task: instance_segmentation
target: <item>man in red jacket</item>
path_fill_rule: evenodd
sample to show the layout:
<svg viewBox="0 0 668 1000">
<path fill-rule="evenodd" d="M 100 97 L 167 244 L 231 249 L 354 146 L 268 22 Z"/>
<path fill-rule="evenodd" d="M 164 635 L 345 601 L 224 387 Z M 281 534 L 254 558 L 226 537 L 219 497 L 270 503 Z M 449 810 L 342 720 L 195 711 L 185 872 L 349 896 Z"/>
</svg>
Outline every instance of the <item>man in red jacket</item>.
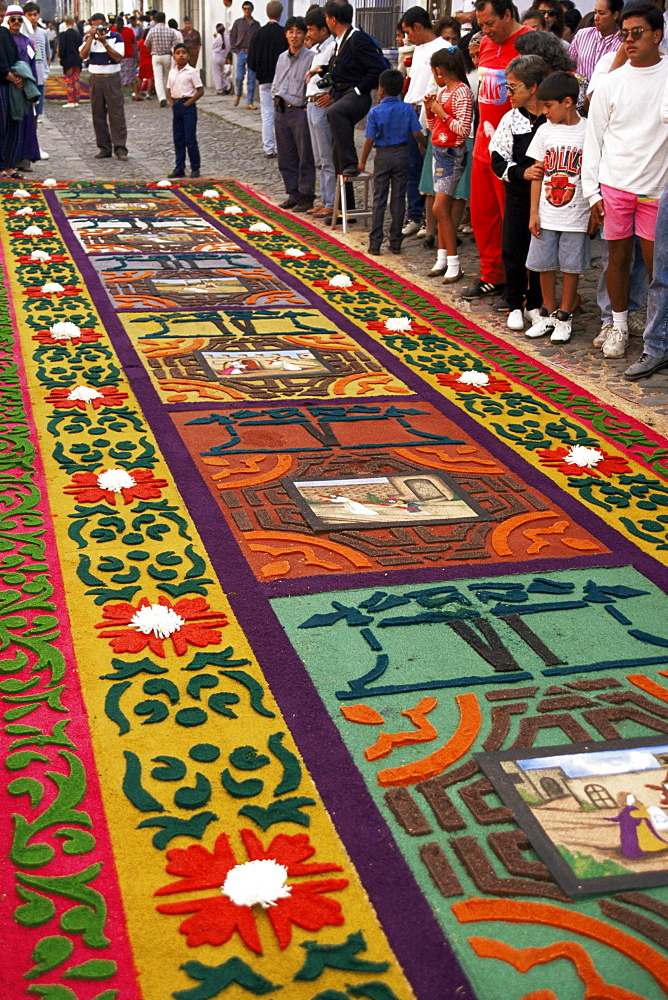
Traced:
<svg viewBox="0 0 668 1000">
<path fill-rule="evenodd" d="M 505 70 L 510 61 L 517 56 L 514 40 L 527 30 L 515 20 L 513 0 L 476 0 L 475 7 L 479 26 L 484 36 L 480 45 L 478 72 L 480 82 L 478 91 L 479 123 L 474 142 L 471 182 L 471 219 L 480 258 L 481 279 L 462 291 L 463 297 L 473 299 L 492 294 L 502 294 L 504 282 L 504 272 L 502 260 L 502 231 L 504 200 L 503 182 L 492 171 L 489 149 L 489 142 L 504 114 L 510 109 Z"/>
</svg>

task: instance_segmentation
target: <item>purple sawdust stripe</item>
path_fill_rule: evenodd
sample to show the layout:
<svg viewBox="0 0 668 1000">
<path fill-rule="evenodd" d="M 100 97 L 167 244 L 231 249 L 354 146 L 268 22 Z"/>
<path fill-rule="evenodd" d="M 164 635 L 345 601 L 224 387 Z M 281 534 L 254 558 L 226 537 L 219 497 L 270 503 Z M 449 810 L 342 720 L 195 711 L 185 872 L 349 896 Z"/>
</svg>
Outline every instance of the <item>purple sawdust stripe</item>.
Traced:
<svg viewBox="0 0 668 1000">
<path fill-rule="evenodd" d="M 526 458 L 500 440 L 480 423 L 437 390 L 428 385 L 422 378 L 380 344 L 340 313 L 327 301 L 294 276 L 288 275 L 265 253 L 253 245 L 244 243 L 244 249 L 286 280 L 290 278 L 291 287 L 312 302 L 314 306 L 340 329 L 347 333 L 392 374 L 399 378 L 423 400 L 431 404 L 515 473 L 521 481 L 528 483 L 541 492 L 573 519 L 621 557 L 623 562 L 633 565 L 668 592 L 668 568 L 660 566 L 654 558 L 641 552 L 636 545 L 587 508 L 578 500 L 562 489 L 541 470 L 531 465 Z M 227 233 L 223 225 L 214 219 L 211 224 Z M 560 409 L 551 401 L 549 405 L 558 413 Z"/>
<path fill-rule="evenodd" d="M 79 269 L 153 433 L 206 548 L 212 564 L 236 616 L 253 649 L 299 749 L 372 902 L 393 949 L 420 1000 L 475 1000 L 475 994 L 373 799 L 307 673 L 253 575 L 215 501 L 206 488 L 197 469 L 150 380 L 91 263 L 72 230 L 53 193 L 45 194 L 63 239 Z"/>
</svg>

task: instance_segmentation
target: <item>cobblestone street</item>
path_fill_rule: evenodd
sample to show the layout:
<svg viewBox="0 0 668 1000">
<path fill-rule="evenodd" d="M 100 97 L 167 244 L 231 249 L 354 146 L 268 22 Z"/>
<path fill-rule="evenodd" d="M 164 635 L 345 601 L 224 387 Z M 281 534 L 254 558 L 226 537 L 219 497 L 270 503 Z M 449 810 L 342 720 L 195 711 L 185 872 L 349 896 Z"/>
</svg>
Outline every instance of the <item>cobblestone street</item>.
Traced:
<svg viewBox="0 0 668 1000">
<path fill-rule="evenodd" d="M 592 268 L 581 282 L 582 308 L 575 320 L 573 339 L 566 345 L 551 344 L 549 339 L 532 341 L 507 329 L 504 316 L 490 312 L 488 299 L 471 307 L 456 291 L 469 282 L 445 288 L 439 281 L 425 277 L 435 258 L 435 251 L 424 248 L 423 241 L 413 237 L 405 241 L 401 258 L 384 253 L 377 261 L 444 300 L 487 329 L 544 362 L 612 406 L 617 407 L 668 434 L 668 373 L 661 373 L 635 384 L 624 380 L 621 373 L 641 352 L 641 339 L 632 338 L 625 360 L 606 360 L 590 345 L 600 326 L 595 292 L 600 272 L 600 243 L 594 245 Z M 37 180 L 43 177 L 157 180 L 167 176 L 174 166 L 171 136 L 171 109 L 160 108 L 156 99 L 138 104 L 126 97 L 129 159 L 124 163 L 115 159 L 97 160 L 90 112 L 86 102 L 77 110 L 63 109 L 58 102 L 48 101 L 40 130 L 40 142 L 51 158 L 35 165 L 29 177 Z M 219 97 L 210 92 L 200 101 L 198 135 L 202 157 L 202 175 L 220 178 L 230 177 L 251 185 L 274 200 L 282 200 L 284 193 L 276 160 L 267 160 L 262 151 L 260 132 L 260 112 L 247 110 L 244 104 L 234 109 L 231 96 Z M 465 235 L 460 251 L 466 278 L 478 277 L 474 237 Z M 336 236 L 358 250 L 366 250 L 367 242 L 364 226 L 357 224 L 346 237 L 337 229 Z"/>
</svg>

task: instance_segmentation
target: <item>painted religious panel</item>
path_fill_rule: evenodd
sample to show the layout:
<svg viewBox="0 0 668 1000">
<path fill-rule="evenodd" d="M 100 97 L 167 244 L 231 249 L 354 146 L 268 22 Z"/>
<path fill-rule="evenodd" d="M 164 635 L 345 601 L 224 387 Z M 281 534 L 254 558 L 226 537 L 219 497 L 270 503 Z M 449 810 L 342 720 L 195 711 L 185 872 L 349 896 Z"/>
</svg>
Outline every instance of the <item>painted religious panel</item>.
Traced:
<svg viewBox="0 0 668 1000">
<path fill-rule="evenodd" d="M 194 252 L 217 252 L 226 249 L 236 249 L 236 245 L 232 244 L 205 220 L 195 215 L 183 215 L 165 219 L 144 219 L 133 217 L 95 219 L 87 216 L 71 217 L 69 221 L 73 231 L 85 250 L 92 254 L 109 253 Z"/>
<path fill-rule="evenodd" d="M 211 310 L 233 306 L 260 307 L 305 304 L 306 300 L 251 256 L 238 251 L 230 252 L 221 247 L 219 252 L 202 255 L 186 253 L 102 256 L 94 258 L 94 265 L 110 298 L 118 309 L 137 311 L 192 310 Z"/>
<path fill-rule="evenodd" d="M 563 888 L 572 895 L 625 890 L 668 884 L 668 741 L 657 738 L 535 748 L 530 750 L 474 755 L 503 801 L 512 809 L 517 821 Z"/>
</svg>

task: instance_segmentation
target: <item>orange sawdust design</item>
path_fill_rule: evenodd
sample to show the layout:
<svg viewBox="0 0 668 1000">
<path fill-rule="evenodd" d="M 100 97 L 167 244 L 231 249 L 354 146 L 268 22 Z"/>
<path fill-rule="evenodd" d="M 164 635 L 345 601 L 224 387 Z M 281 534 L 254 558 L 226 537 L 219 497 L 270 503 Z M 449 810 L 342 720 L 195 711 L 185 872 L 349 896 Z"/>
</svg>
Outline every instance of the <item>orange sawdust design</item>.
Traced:
<svg viewBox="0 0 668 1000">
<path fill-rule="evenodd" d="M 457 920 L 462 923 L 490 920 L 514 923 L 530 923 L 546 925 L 575 933 L 608 945 L 638 964 L 651 974 L 664 991 L 668 991 L 668 960 L 646 943 L 597 919 L 575 911 L 570 911 L 551 904 L 501 899 L 486 899 L 477 897 L 453 904 L 451 908 Z"/>
<path fill-rule="evenodd" d="M 140 295 L 112 295 L 113 301 L 117 308 L 126 309 L 135 309 L 139 308 L 152 309 L 159 311 L 166 309 L 174 309 L 181 308 L 178 302 L 165 298 L 153 297 L 139 294 Z"/>
<path fill-rule="evenodd" d="M 478 450 L 474 447 L 463 445 L 456 449 L 461 458 L 450 454 L 444 449 L 435 447 L 425 447 L 414 449 L 394 449 L 394 453 L 404 458 L 412 460 L 423 466 L 459 472 L 470 472 L 480 474 L 502 474 L 507 471 L 489 459 L 465 457 Z M 430 454 L 436 458 L 429 458 Z"/>
<path fill-rule="evenodd" d="M 178 356 L 184 354 L 190 353 L 195 350 L 201 349 L 206 346 L 209 338 L 170 338 L 170 342 L 166 344 L 164 340 L 146 340 L 137 345 L 139 351 L 149 359 L 156 358 L 161 358 L 167 356 Z"/>
<path fill-rule="evenodd" d="M 219 472 L 212 473 L 210 478 L 215 482 L 218 490 L 233 489 L 264 484 L 280 477 L 288 473 L 292 466 L 292 457 L 288 455 L 279 455 L 273 456 L 263 455 L 246 457 L 241 459 L 241 466 L 233 467 L 227 459 L 219 456 L 208 456 L 201 458 L 205 465 L 221 467 Z M 275 463 L 267 470 L 265 463 L 273 457 Z M 235 476 L 240 477 L 232 482 L 226 481 Z M 266 471 L 261 471 L 263 465 Z"/>
<path fill-rule="evenodd" d="M 601 551 L 601 546 L 590 540 L 586 539 L 580 539 L 569 537 L 565 537 L 561 539 L 563 544 L 573 549 L 583 551 Z"/>
<path fill-rule="evenodd" d="M 272 579 L 281 576 L 285 576 L 290 570 L 290 564 L 288 560 L 276 560 L 272 562 L 265 564 L 260 571 L 265 578 Z"/>
<path fill-rule="evenodd" d="M 576 942 L 563 941 L 540 947 L 530 947 L 519 949 L 500 941 L 482 937 L 473 937 L 468 940 L 478 957 L 485 958 L 494 958 L 508 963 L 521 973 L 525 973 L 540 964 L 544 964 L 561 959 L 566 959 L 572 962 L 578 975 L 584 984 L 585 988 L 583 1000 L 645 1000 L 641 995 L 605 981 L 599 974 L 584 947 Z"/>
<path fill-rule="evenodd" d="M 516 554 L 510 546 L 508 541 L 511 534 L 514 530 L 522 525 L 539 519 L 552 518 L 558 516 L 556 512 L 552 511 L 534 512 L 536 511 L 517 515 L 503 522 L 495 527 L 492 533 L 491 538 L 492 545 L 497 555 L 504 556 Z M 524 532 L 525 537 L 528 536 L 529 532 Z M 531 548 L 527 551 L 531 552 Z M 568 526 L 566 521 L 565 526 Z"/>
<path fill-rule="evenodd" d="M 123 272 L 109 271 L 104 271 L 100 272 L 103 279 L 108 282 L 112 282 L 115 284 L 128 284 L 140 280 L 151 278 L 154 273 L 155 269 L 148 270 L 126 271 Z"/>
<path fill-rule="evenodd" d="M 372 374 L 367 373 L 363 374 L 356 374 L 343 377 L 336 381 L 332 387 L 332 391 L 334 395 L 345 395 L 347 387 L 355 382 L 359 382 L 359 390 L 358 395 L 364 395 L 365 393 L 372 392 L 374 387 L 378 385 L 385 385 L 392 390 L 393 393 L 402 394 L 413 394 L 410 390 L 397 382 L 392 375 L 385 373 Z"/>
<path fill-rule="evenodd" d="M 393 733 L 382 732 L 375 743 L 364 751 L 364 757 L 369 761 L 379 760 L 390 755 L 396 747 L 432 741 L 439 735 L 437 729 L 425 716 L 438 705 L 438 699 L 433 697 L 425 697 L 414 708 L 402 711 L 401 714 L 409 718 L 416 728 L 412 731 L 401 731 Z"/>
<path fill-rule="evenodd" d="M 520 1000 L 558 1000 L 558 998 L 554 992 L 550 989 L 539 989 L 524 995 Z"/>
<path fill-rule="evenodd" d="M 190 391 L 196 392 L 199 397 L 203 399 L 219 400 L 224 399 L 242 400 L 246 399 L 245 394 L 228 386 L 218 385 L 185 379 L 167 379 L 158 381 L 161 390 L 165 391 L 173 390 L 177 392 Z"/>
<path fill-rule="evenodd" d="M 306 566 L 314 566 L 333 571 L 341 571 L 341 565 L 318 556 L 310 545 L 305 543 L 289 546 L 274 546 L 264 543 L 256 543 L 249 546 L 251 550 L 274 556 L 293 555 L 302 555 Z M 273 564 L 267 564 L 262 569 L 263 575 L 279 576 L 278 568 L 273 574 L 270 568 Z M 276 566 L 286 567 L 280 575 L 285 575 L 291 568 L 288 560 L 282 559 Z"/>
<path fill-rule="evenodd" d="M 482 722 L 482 714 L 476 695 L 472 693 L 465 693 L 455 697 L 460 713 L 460 721 L 456 731 L 444 746 L 424 759 L 394 768 L 378 771 L 377 780 L 382 787 L 410 785 L 434 777 L 465 755 L 471 748 L 480 730 Z"/>
<path fill-rule="evenodd" d="M 361 350 L 360 345 L 351 340 L 346 334 L 336 331 L 314 335 L 301 335 L 293 334 L 287 335 L 281 334 L 282 339 L 299 347 L 310 347 L 323 350 L 357 351 Z"/>
<path fill-rule="evenodd" d="M 385 721 L 382 715 L 375 709 L 369 706 L 361 704 L 350 706 L 342 706 L 340 710 L 344 717 L 349 721 L 360 724 L 367 725 L 382 725 Z"/>
<path fill-rule="evenodd" d="M 668 689 L 647 677 L 643 674 L 630 674 L 625 676 L 629 682 L 651 695 L 664 702 L 668 702 Z M 668 676 L 668 672 L 664 671 L 658 671 L 663 676 Z"/>
<path fill-rule="evenodd" d="M 309 539 L 306 544 L 302 536 L 288 532 L 255 531 L 244 533 L 244 537 L 252 551 L 263 551 L 278 555 L 308 549 L 312 546 L 321 547 L 335 554 L 340 555 L 358 568 L 367 568 L 372 565 L 367 558 L 359 553 L 345 546 L 327 539 Z M 262 543 L 276 541 L 287 541 L 291 547 L 286 549 L 276 548 L 269 549 Z"/>
<path fill-rule="evenodd" d="M 276 302 L 303 305 L 305 300 L 297 293 L 287 288 L 276 291 L 270 291 L 268 290 L 249 295 L 246 299 L 246 305 L 265 305 Z"/>
<path fill-rule="evenodd" d="M 564 520 L 560 520 L 550 527 L 542 528 L 527 529 L 524 533 L 525 537 L 532 540 L 532 544 L 527 548 L 527 554 L 535 554 L 541 551 L 545 547 L 549 546 L 550 542 L 541 537 L 546 535 L 561 534 L 569 527 L 569 522 Z"/>
</svg>

